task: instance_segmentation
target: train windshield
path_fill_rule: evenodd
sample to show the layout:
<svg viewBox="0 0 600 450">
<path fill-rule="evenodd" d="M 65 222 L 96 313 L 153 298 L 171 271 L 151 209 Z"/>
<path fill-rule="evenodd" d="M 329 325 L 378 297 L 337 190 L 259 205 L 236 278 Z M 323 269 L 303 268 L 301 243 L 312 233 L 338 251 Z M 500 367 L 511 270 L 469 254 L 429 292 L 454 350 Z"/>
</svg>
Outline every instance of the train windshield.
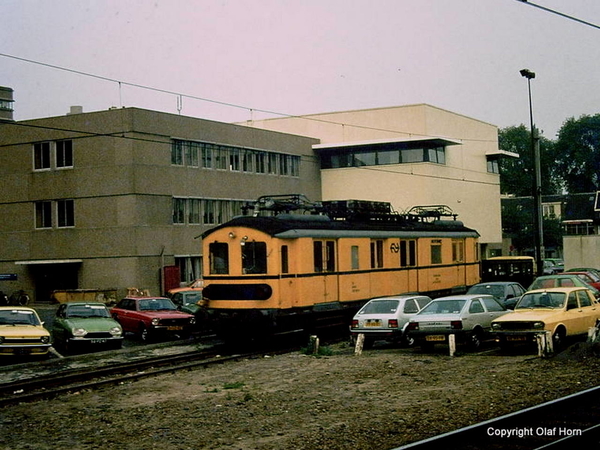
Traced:
<svg viewBox="0 0 600 450">
<path fill-rule="evenodd" d="M 210 274 L 229 274 L 229 267 L 228 244 L 226 243 L 213 242 L 209 244 L 210 262 Z"/>
<path fill-rule="evenodd" d="M 251 242 L 245 242 L 242 248 L 242 269 L 244 274 L 254 274 L 267 273 L 267 257 L 266 242 L 257 242 L 253 241 Z"/>
</svg>

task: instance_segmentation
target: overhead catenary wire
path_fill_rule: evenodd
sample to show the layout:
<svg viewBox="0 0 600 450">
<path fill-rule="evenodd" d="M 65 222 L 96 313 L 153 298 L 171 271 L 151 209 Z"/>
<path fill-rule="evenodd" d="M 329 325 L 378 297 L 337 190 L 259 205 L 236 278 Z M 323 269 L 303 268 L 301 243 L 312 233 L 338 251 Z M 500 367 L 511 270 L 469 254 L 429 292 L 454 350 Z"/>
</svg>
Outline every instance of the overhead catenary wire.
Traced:
<svg viewBox="0 0 600 450">
<path fill-rule="evenodd" d="M 564 18 L 566 18 L 597 29 L 600 29 L 600 26 L 572 16 L 560 12 L 543 6 L 532 3 L 527 0 L 517 0 L 518 2 L 527 4 L 533 7 L 538 8 L 547 12 L 558 15 Z"/>
</svg>

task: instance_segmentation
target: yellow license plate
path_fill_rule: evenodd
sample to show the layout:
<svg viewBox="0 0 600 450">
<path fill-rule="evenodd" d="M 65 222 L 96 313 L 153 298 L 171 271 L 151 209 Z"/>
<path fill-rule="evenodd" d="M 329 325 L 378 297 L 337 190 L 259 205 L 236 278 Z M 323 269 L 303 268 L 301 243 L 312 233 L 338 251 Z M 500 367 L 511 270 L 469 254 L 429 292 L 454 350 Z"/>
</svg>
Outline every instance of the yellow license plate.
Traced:
<svg viewBox="0 0 600 450">
<path fill-rule="evenodd" d="M 425 341 L 432 341 L 436 342 L 445 341 L 445 336 L 443 335 L 427 335 L 425 339 L 427 340 Z"/>
<path fill-rule="evenodd" d="M 374 321 L 369 321 L 365 323 L 365 326 L 368 327 L 380 327 L 381 325 L 381 321 L 379 320 L 372 320 Z"/>
<path fill-rule="evenodd" d="M 166 328 L 170 331 L 178 331 L 183 329 L 183 327 L 181 326 L 170 326 Z"/>
<path fill-rule="evenodd" d="M 509 341 L 526 341 L 527 339 L 527 337 L 525 336 L 506 336 L 506 340 Z"/>
</svg>

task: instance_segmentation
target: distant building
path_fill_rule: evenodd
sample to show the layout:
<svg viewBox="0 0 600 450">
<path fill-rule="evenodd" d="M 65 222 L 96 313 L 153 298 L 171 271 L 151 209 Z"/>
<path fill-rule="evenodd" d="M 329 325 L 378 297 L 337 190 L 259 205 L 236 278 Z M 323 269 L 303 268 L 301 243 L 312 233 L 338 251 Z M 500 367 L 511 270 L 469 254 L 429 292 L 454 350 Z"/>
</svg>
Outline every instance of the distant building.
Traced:
<svg viewBox="0 0 600 450">
<path fill-rule="evenodd" d="M 323 200 L 358 199 L 389 201 L 399 212 L 421 205 L 447 205 L 458 215 L 458 219 L 479 232 L 483 257 L 499 252 L 502 244 L 500 193 L 498 158 L 519 156 L 498 149 L 498 131 L 496 126 L 468 117 L 425 104 L 403 106 L 328 113 L 246 122 L 247 126 L 309 136 L 322 141 L 313 147 L 321 163 L 322 194 Z"/>
<path fill-rule="evenodd" d="M 14 104 L 13 95 L 13 88 L 4 87 L 0 86 L 0 123 L 5 122 L 13 122 L 13 102 Z"/>
<path fill-rule="evenodd" d="M 319 167 L 312 150 L 316 139 L 134 108 L 126 108 L 80 114 L 77 108 L 64 116 L 0 124 L 0 175 L 3 186 L 0 192 L 0 274 L 0 290 L 26 289 L 38 300 L 47 300 L 53 289 L 117 289 L 123 294 L 128 287 L 147 289 L 154 295 L 163 293 L 161 274 L 165 267 L 179 268 L 179 282 L 191 281 L 201 276 L 202 257 L 199 236 L 206 230 L 242 212 L 242 203 L 273 193 L 302 193 L 312 200 L 320 200 L 321 189 Z"/>
</svg>

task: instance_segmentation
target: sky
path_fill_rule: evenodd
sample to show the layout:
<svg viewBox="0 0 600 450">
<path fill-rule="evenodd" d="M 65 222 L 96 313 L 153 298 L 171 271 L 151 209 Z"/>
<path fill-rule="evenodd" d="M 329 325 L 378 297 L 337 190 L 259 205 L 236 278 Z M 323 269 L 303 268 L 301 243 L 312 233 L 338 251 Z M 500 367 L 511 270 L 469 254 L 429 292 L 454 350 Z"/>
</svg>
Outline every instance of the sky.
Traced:
<svg viewBox="0 0 600 450">
<path fill-rule="evenodd" d="M 19 120 L 65 115 L 74 104 L 88 112 L 117 107 L 137 107 L 225 122 L 425 103 L 502 127 L 530 123 L 527 80 L 518 72 L 525 68 L 537 73 L 531 84 L 534 121 L 545 137 L 553 140 L 565 119 L 600 113 L 600 29 L 558 16 L 517 0 L 0 0 L 0 85 L 14 89 L 14 119 Z M 600 26 L 600 2 L 596 0 L 537 0 L 533 3 Z"/>
</svg>

